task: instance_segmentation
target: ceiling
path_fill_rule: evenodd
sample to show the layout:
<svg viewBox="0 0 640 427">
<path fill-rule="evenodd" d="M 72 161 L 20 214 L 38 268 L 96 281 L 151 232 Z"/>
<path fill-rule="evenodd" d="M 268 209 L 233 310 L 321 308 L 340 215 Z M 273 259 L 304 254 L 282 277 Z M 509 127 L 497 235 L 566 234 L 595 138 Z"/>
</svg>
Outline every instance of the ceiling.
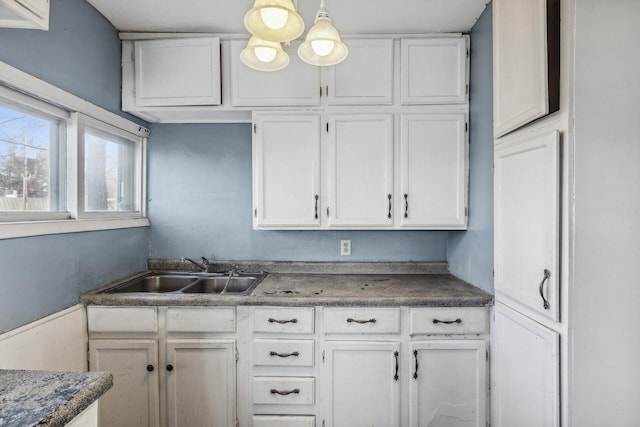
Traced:
<svg viewBox="0 0 640 427">
<path fill-rule="evenodd" d="M 343 34 L 415 34 L 446 32 L 468 32 L 481 14 L 489 0 L 326 0 L 326 8 L 334 25 Z M 243 22 L 244 14 L 253 6 L 254 0 L 87 0 L 120 31 L 153 32 L 206 32 L 222 34 L 241 34 L 246 33 Z M 320 4 L 320 0 L 297 0 L 298 11 L 303 18 L 308 29 L 311 25 Z"/>
</svg>

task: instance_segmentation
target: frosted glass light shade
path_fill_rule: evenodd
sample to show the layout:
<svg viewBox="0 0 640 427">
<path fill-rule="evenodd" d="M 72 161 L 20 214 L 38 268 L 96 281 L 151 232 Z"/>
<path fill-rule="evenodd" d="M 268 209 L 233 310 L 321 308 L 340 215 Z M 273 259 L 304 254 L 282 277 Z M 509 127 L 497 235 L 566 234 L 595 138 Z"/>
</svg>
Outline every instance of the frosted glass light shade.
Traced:
<svg viewBox="0 0 640 427">
<path fill-rule="evenodd" d="M 304 32 L 304 21 L 296 11 L 294 6 L 292 0 L 256 0 L 252 9 L 247 12 L 244 18 L 244 23 L 247 30 L 253 35 L 267 41 L 278 42 L 288 42 L 297 38 Z"/>
<path fill-rule="evenodd" d="M 348 55 L 348 47 L 342 42 L 338 32 L 332 24 L 326 13 L 321 10 L 318 14 L 314 25 L 309 31 L 304 42 L 298 47 L 298 54 L 301 59 L 307 63 L 318 66 L 328 66 L 337 64 L 343 61 Z"/>
<path fill-rule="evenodd" d="M 266 41 L 252 35 L 249 41 L 247 47 L 241 51 L 240 56 L 241 61 L 250 68 L 261 71 L 276 71 L 284 68 L 290 63 L 290 58 L 279 43 Z"/>
</svg>

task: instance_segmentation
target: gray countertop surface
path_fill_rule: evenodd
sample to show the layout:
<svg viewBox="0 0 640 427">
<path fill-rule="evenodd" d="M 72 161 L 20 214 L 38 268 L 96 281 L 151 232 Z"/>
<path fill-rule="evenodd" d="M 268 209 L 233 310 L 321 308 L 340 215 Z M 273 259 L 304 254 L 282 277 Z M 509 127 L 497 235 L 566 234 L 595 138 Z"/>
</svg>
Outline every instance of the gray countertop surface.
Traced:
<svg viewBox="0 0 640 427">
<path fill-rule="evenodd" d="M 267 275 L 249 295 L 189 294 L 171 293 L 159 294 L 153 293 L 129 294 L 104 293 L 103 291 L 125 282 L 128 278 L 83 295 L 80 300 L 85 304 L 106 305 L 139 305 L 144 306 L 167 305 L 190 306 L 255 305 L 300 306 L 478 306 L 492 305 L 494 299 L 492 295 L 448 273 L 446 263 L 271 263 L 259 264 L 253 263 L 248 265 L 224 264 L 247 271 L 269 271 Z M 156 270 L 163 267 L 176 271 L 185 265 L 149 263 Z M 220 271 L 224 271 L 224 266 L 218 265 Z"/>
<path fill-rule="evenodd" d="M 43 426 L 53 427 L 64 426 L 99 398 L 112 387 L 113 379 L 111 374 L 103 372 L 62 372 L 18 370 L 0 370 L 0 426 L 14 427 Z"/>
</svg>

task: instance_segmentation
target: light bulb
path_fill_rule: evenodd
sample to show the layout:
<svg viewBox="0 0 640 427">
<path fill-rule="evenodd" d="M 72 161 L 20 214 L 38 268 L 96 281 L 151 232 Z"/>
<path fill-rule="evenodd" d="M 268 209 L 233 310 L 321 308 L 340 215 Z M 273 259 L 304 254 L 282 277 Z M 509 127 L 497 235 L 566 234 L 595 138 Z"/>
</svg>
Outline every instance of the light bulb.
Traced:
<svg viewBox="0 0 640 427">
<path fill-rule="evenodd" d="M 287 10 L 281 8 L 273 7 L 265 7 L 260 10 L 261 18 L 266 26 L 274 30 L 281 29 L 286 24 L 289 14 Z"/>
<path fill-rule="evenodd" d="M 269 62 L 273 61 L 276 56 L 277 52 L 275 48 L 269 47 L 255 47 L 254 50 L 255 56 L 261 61 L 265 63 L 269 63 Z"/>
<path fill-rule="evenodd" d="M 321 40 L 315 40 L 311 41 L 311 46 L 314 52 L 319 56 L 327 56 L 334 50 L 335 42 L 331 40 L 325 40 L 319 39 Z"/>
</svg>

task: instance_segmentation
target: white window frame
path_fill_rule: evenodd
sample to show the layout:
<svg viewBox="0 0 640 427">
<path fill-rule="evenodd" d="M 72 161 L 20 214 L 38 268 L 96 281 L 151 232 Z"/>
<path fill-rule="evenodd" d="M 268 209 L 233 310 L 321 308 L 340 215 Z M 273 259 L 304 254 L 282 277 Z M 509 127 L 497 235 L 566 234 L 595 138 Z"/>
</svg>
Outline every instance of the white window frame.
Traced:
<svg viewBox="0 0 640 427">
<path fill-rule="evenodd" d="M 150 226 L 146 214 L 146 144 L 150 130 L 15 68 L 0 61 L 0 97 L 46 114 L 61 118 L 66 121 L 66 139 L 61 142 L 67 154 L 62 156 L 61 167 L 66 167 L 65 187 L 66 201 L 66 212 L 9 212 L 0 214 L 0 240 L 5 239 L 54 234 L 73 233 L 87 231 L 106 230 Z M 139 143 L 138 147 L 139 151 L 137 181 L 138 190 L 137 195 L 138 210 L 134 212 L 84 212 L 84 200 L 80 201 L 78 195 L 84 196 L 84 187 L 79 194 L 80 185 L 84 186 L 84 176 L 78 172 L 84 171 L 84 163 L 79 171 L 78 160 L 80 141 L 84 147 L 84 124 L 121 136 Z"/>
</svg>

